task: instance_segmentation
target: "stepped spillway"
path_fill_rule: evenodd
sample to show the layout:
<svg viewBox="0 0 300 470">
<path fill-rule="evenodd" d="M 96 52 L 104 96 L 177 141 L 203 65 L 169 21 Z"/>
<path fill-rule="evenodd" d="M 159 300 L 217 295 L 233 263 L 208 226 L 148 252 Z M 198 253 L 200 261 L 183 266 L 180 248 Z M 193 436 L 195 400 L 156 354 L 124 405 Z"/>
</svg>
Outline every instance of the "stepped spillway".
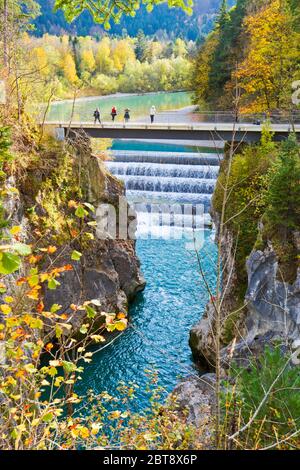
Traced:
<svg viewBox="0 0 300 470">
<path fill-rule="evenodd" d="M 213 153 L 164 152 L 148 151 L 125 151 L 119 150 L 112 152 L 112 161 L 106 161 L 106 165 L 112 174 L 124 182 L 126 190 L 126 196 L 129 202 L 137 211 L 138 219 L 138 225 L 143 226 L 149 224 L 150 217 L 148 213 L 154 204 L 159 204 L 161 208 L 163 204 L 177 204 L 183 208 L 182 214 L 173 214 L 171 218 L 159 216 L 153 213 L 151 221 L 155 220 L 157 225 L 181 226 L 187 222 L 193 225 L 202 217 L 205 224 L 210 224 L 209 212 L 211 200 L 219 170 L 221 156 Z M 202 215 L 199 214 L 199 205 L 202 205 Z"/>
<path fill-rule="evenodd" d="M 215 153 L 201 153 L 179 152 L 167 152 L 145 151 L 128 151 L 116 150 L 112 152 L 112 157 L 115 162 L 124 162 L 131 163 L 136 162 L 161 164 L 167 164 L 165 163 L 180 165 L 200 165 L 219 166 L 221 157 L 222 156 Z"/>
</svg>

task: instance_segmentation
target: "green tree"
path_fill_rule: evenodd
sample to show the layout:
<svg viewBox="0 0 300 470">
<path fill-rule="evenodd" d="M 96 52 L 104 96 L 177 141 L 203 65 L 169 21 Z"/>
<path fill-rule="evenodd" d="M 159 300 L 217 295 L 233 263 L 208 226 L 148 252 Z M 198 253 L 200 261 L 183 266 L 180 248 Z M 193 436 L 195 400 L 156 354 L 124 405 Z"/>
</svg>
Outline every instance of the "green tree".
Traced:
<svg viewBox="0 0 300 470">
<path fill-rule="evenodd" d="M 274 175 L 271 181 L 267 197 L 268 207 L 266 211 L 265 218 L 269 228 L 272 227 L 272 231 L 280 234 L 286 240 L 290 232 L 294 230 L 299 230 L 300 220 L 300 149 L 295 136 L 291 135 L 286 141 L 282 143 L 280 155 L 278 160 L 275 164 L 275 170 Z"/>
<path fill-rule="evenodd" d="M 135 53 L 136 57 L 140 62 L 144 62 L 145 61 L 147 57 L 148 47 L 148 42 L 145 35 L 142 30 L 139 30 L 137 35 L 135 49 Z"/>
<path fill-rule="evenodd" d="M 214 95 L 219 98 L 222 94 L 226 83 L 230 80 L 232 72 L 239 61 L 243 51 L 243 47 L 240 43 L 243 21 L 246 14 L 246 10 L 249 0 L 237 0 L 236 6 L 229 12 L 227 10 L 227 4 L 226 0 L 223 0 L 217 22 L 218 42 L 213 55 L 211 65 L 209 76 L 209 85 L 211 90 L 214 90 Z"/>
<path fill-rule="evenodd" d="M 73 20 L 86 9 L 90 12 L 95 22 L 103 24 L 107 30 L 110 28 L 110 20 L 119 23 L 123 14 L 134 17 L 141 4 L 146 5 L 147 12 L 151 12 L 154 6 L 163 3 L 167 3 L 170 8 L 176 7 L 180 8 L 189 14 L 192 14 L 192 0 L 166 0 L 140 0 L 95 0 L 97 1 L 89 0 L 55 0 L 55 10 L 62 9 L 68 22 Z"/>
</svg>

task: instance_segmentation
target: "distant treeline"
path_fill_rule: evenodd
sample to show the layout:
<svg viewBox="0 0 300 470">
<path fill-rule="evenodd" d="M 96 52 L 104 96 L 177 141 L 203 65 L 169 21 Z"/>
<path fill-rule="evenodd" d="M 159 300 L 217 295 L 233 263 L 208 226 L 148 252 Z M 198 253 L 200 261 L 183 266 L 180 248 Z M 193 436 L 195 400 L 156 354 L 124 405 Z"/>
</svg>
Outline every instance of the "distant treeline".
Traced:
<svg viewBox="0 0 300 470">
<path fill-rule="evenodd" d="M 40 38 L 25 35 L 24 41 L 29 52 L 29 60 L 37 69 L 46 82 L 51 83 L 56 97 L 62 98 L 72 96 L 73 90 L 78 89 L 81 95 L 106 94 L 118 92 L 140 92 L 181 90 L 189 88 L 192 68 L 191 58 L 196 52 L 195 43 L 191 41 L 187 42 L 178 38 L 174 42 L 153 40 L 148 38 L 140 31 L 136 39 L 128 37 L 116 39 L 105 36 L 99 41 L 91 36 L 83 37 L 76 37 L 64 35 L 59 37 L 46 34 Z"/>
</svg>

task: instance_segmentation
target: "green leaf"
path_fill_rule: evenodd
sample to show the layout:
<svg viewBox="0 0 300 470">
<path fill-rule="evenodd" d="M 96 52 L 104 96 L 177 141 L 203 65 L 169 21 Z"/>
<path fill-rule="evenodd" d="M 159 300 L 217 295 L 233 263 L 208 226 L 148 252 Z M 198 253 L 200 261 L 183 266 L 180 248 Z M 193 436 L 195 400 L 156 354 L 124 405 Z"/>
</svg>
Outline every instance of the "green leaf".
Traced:
<svg viewBox="0 0 300 470">
<path fill-rule="evenodd" d="M 19 256 L 16 255 L 11 253 L 2 253 L 2 255 L 0 261 L 0 273 L 3 274 L 10 274 L 18 270 L 20 267 L 21 260 L 20 260 Z"/>
<path fill-rule="evenodd" d="M 52 305 L 51 308 L 51 313 L 56 313 L 62 306 L 58 304 L 57 305 L 56 303 Z"/>
<path fill-rule="evenodd" d="M 52 421 L 53 417 L 53 413 L 49 412 L 50 413 L 45 414 L 42 419 L 44 423 L 45 422 L 48 423 Z"/>
<path fill-rule="evenodd" d="M 58 323 L 55 327 L 55 334 L 58 339 L 62 336 L 63 330 L 62 328 Z"/>
<path fill-rule="evenodd" d="M 81 260 L 80 259 L 82 255 L 83 254 L 79 252 L 75 250 L 74 250 L 71 255 L 71 259 L 75 261 Z"/>
<path fill-rule="evenodd" d="M 48 288 L 51 290 L 57 289 L 55 288 L 61 284 L 56 280 L 57 279 L 52 278 L 48 281 Z"/>
<path fill-rule="evenodd" d="M 62 364 L 64 369 L 68 374 L 77 370 L 77 369 L 76 365 L 71 362 L 67 361 L 62 361 Z"/>
<path fill-rule="evenodd" d="M 87 305 L 85 308 L 87 313 L 87 317 L 90 318 L 94 318 L 96 316 L 96 312 L 91 306 Z"/>
<path fill-rule="evenodd" d="M 86 334 L 87 332 L 87 326 L 86 325 L 82 325 L 79 331 L 80 331 L 81 334 Z"/>
<path fill-rule="evenodd" d="M 36 273 L 35 275 L 29 277 L 28 282 L 28 284 L 31 286 L 29 287 L 33 287 L 39 284 L 39 277 Z"/>
<path fill-rule="evenodd" d="M 78 206 L 75 212 L 75 215 L 80 218 L 84 218 L 84 217 L 89 214 L 88 213 L 84 208 L 83 206 Z"/>
<path fill-rule="evenodd" d="M 32 253 L 31 247 L 23 243 L 15 243 L 13 246 L 13 248 L 19 255 L 26 256 Z"/>
</svg>

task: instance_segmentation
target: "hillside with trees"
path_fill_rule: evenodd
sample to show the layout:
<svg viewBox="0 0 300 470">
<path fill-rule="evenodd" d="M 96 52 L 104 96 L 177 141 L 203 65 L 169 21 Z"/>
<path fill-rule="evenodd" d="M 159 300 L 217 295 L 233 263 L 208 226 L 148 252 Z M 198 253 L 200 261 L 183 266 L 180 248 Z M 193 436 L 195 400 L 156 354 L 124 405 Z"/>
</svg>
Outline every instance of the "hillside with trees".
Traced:
<svg viewBox="0 0 300 470">
<path fill-rule="evenodd" d="M 124 203 L 125 186 L 109 169 L 110 157 L 107 139 L 91 139 L 82 127 L 72 134 L 72 115 L 62 141 L 47 127 L 46 116 L 53 97 L 75 96 L 95 92 L 167 90 L 184 87 L 191 78 L 191 61 L 195 44 L 191 40 L 148 37 L 137 29 L 135 37 L 102 35 L 48 34 L 33 37 L 31 28 L 40 11 L 35 0 L 0 1 L 0 75 L 1 79 L 0 114 L 0 450 L 96 450 L 95 465 L 102 463 L 104 449 L 113 457 L 115 451 L 130 450 L 147 451 L 147 459 L 155 450 L 166 450 L 172 464 L 183 465 L 198 450 L 294 450 L 300 448 L 299 308 L 300 304 L 300 147 L 290 119 L 286 125 L 286 138 L 276 142 L 269 121 L 255 128 L 261 139 L 254 143 L 225 142 L 222 154 L 214 148 L 214 156 L 194 147 L 190 156 L 175 145 L 174 156 L 182 168 L 182 157 L 192 159 L 185 177 L 173 175 L 177 164 L 165 164 L 167 185 L 185 185 L 193 170 L 209 176 L 215 160 L 218 164 L 215 185 L 204 182 L 212 191 L 212 209 L 216 230 L 201 226 L 200 235 L 207 233 L 211 243 L 198 250 L 193 221 L 193 250 L 177 252 L 179 239 L 162 239 L 166 257 L 162 257 L 156 231 L 145 258 L 158 282 L 149 297 L 157 297 L 156 307 L 147 309 L 144 330 L 133 322 L 142 310 L 130 314 L 130 303 L 145 287 L 135 239 L 126 236 L 129 229 L 136 232 L 136 217 L 129 215 L 125 227 L 115 223 L 116 234 L 105 233 L 97 209 L 111 207 L 120 215 L 120 195 Z M 238 0 L 233 10 L 223 0 L 215 29 L 208 36 L 196 57 L 193 77 L 196 103 L 242 111 L 289 111 L 291 107 L 291 82 L 299 79 L 299 0 Z M 177 340 L 185 306 L 189 318 L 205 298 L 198 323 L 191 329 L 190 346 L 198 364 L 190 362 L 182 369 L 181 341 L 189 355 L 186 324 L 183 339 Z M 114 8 L 94 11 L 99 25 L 118 18 L 124 9 L 128 14 L 135 6 L 126 0 L 107 0 Z M 163 353 L 163 371 L 168 381 L 181 378 L 174 390 L 161 387 L 156 354 L 145 357 L 146 344 L 150 351 Z M 76 16 L 83 0 L 56 0 L 69 19 Z M 97 388 L 106 368 L 118 392 Z M 108 348 L 112 347 L 99 374 L 93 374 L 92 366 Z M 39 103 L 46 103 L 43 122 L 37 121 L 32 110 Z M 145 159 L 137 162 L 144 178 L 154 165 Z M 168 5 L 190 9 L 188 0 L 168 0 Z M 190 304 L 186 298 L 193 284 L 200 290 Z M 116 350 L 117 341 L 124 340 L 125 359 Z M 148 381 L 146 386 L 134 383 L 139 371 Z M 135 348 L 128 348 L 128 333 L 136 334 Z M 90 374 L 92 379 L 85 390 L 79 387 Z M 130 367 L 134 381 L 122 380 Z M 167 258 L 171 268 L 169 277 L 163 269 Z M 197 151 L 207 164 L 196 165 Z M 142 387 L 148 398 L 145 403 L 138 394 Z M 115 125 L 120 131 L 136 124 Z M 197 278 L 190 277 L 192 260 Z M 174 341 L 176 354 L 170 353 L 170 342 Z M 150 9 L 157 4 L 157 0 L 147 0 Z M 78 452 L 76 456 L 86 459 L 87 452 Z M 195 188 L 207 178 L 198 177 Z M 189 263 L 179 267 L 184 255 Z M 232 122 L 232 135 L 239 124 Z M 160 314 L 167 305 L 165 318 Z M 144 302 L 141 295 L 136 306 Z M 159 182 L 158 174 L 151 177 Z"/>
<path fill-rule="evenodd" d="M 292 0 L 268 0 L 264 1 L 252 0 L 237 0 L 236 7 L 229 9 L 226 0 L 223 0 L 218 16 L 216 26 L 200 49 L 195 64 L 194 72 L 195 96 L 195 102 L 200 103 L 204 101 L 214 107 L 221 109 L 231 109 L 238 105 L 243 112 L 256 112 L 289 109 L 291 105 L 292 82 L 300 78 L 299 71 L 300 57 L 299 13 L 300 9 L 298 1 Z"/>
<path fill-rule="evenodd" d="M 213 27 L 216 14 L 220 4 L 220 0 L 196 0 L 194 4 L 192 16 L 188 15 L 179 8 L 174 8 L 170 9 L 167 4 L 156 5 L 152 11 L 148 13 L 145 6 L 141 6 L 134 18 L 123 15 L 118 25 L 111 21 L 110 28 L 110 33 L 114 35 L 128 35 L 132 37 L 137 36 L 139 30 L 143 31 L 145 35 L 150 36 L 156 35 L 159 39 L 173 39 L 179 37 L 194 41 L 197 39 L 207 35 Z M 41 11 L 41 15 L 34 20 L 35 29 L 35 35 L 42 35 L 46 33 L 58 35 L 66 34 L 79 35 L 81 36 L 90 35 L 97 37 L 101 36 L 104 31 L 104 27 L 94 23 L 90 14 L 86 10 L 76 19 L 71 23 L 67 22 L 62 11 L 53 12 L 54 0 L 39 0 Z M 230 0 L 232 5 L 235 0 Z"/>
</svg>

